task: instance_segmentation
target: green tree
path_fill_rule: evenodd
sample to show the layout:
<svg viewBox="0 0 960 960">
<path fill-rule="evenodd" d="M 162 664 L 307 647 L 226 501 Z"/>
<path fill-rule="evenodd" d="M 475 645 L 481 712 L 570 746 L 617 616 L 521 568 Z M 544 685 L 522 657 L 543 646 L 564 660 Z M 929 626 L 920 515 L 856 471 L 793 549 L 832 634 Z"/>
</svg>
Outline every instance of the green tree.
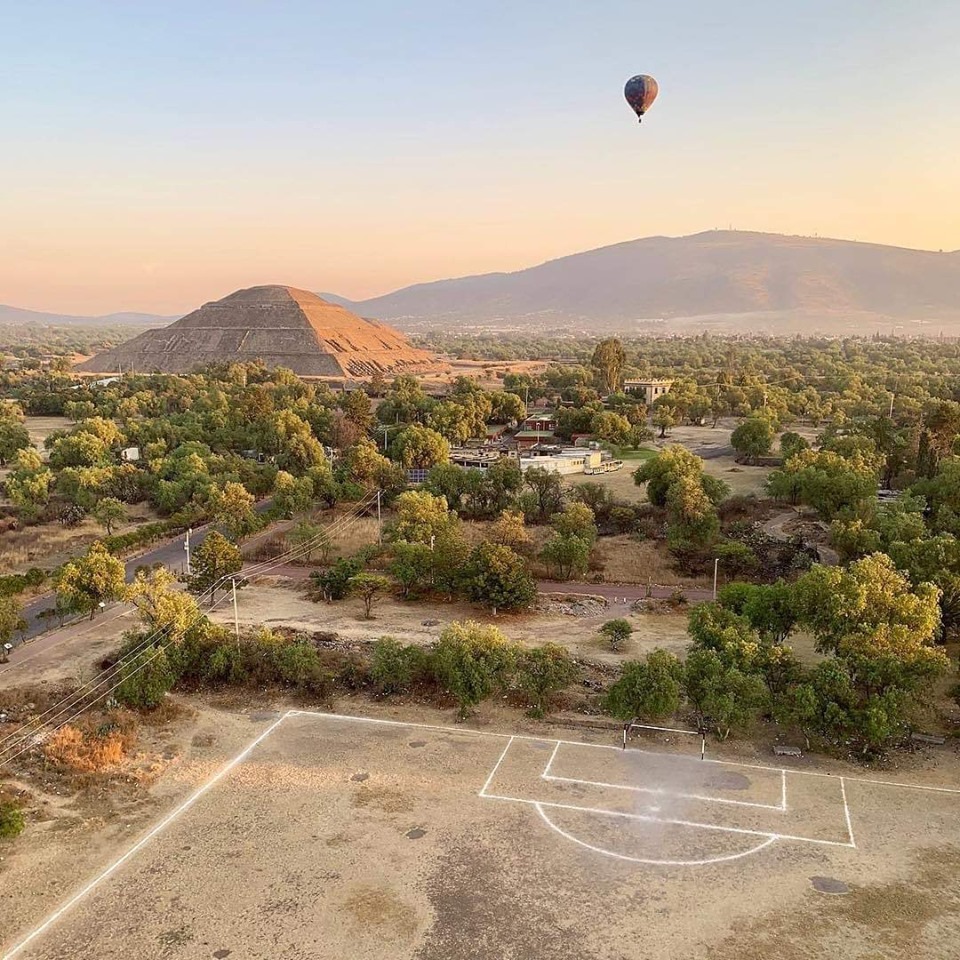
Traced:
<svg viewBox="0 0 960 960">
<path fill-rule="evenodd" d="M 391 455 L 407 469 L 428 469 L 449 461 L 450 444 L 441 434 L 431 428 L 414 424 L 403 430 L 394 442 Z"/>
<path fill-rule="evenodd" d="M 115 528 L 126 519 L 126 511 L 124 505 L 118 499 L 111 497 L 104 497 L 99 500 L 91 511 L 92 518 L 103 527 L 107 536 L 111 536 Z"/>
<path fill-rule="evenodd" d="M 618 446 L 626 444 L 631 434 L 632 426 L 626 418 L 616 413 L 610 412 L 597 412 L 591 420 L 590 432 L 599 440 Z"/>
<path fill-rule="evenodd" d="M 745 728 L 757 718 L 767 702 L 768 696 L 764 682 L 758 675 L 744 672 L 737 667 L 726 664 L 716 650 L 703 648 L 691 651 L 684 666 L 684 691 L 703 721 L 711 721 L 720 739 L 725 740 L 734 728 Z"/>
<path fill-rule="evenodd" d="M 209 591 L 211 606 L 215 601 L 217 591 L 222 588 L 224 580 L 242 569 L 243 563 L 242 553 L 238 547 L 217 531 L 212 531 L 205 538 L 200 545 L 193 550 L 191 558 L 192 575 L 189 580 L 190 589 L 195 593 L 202 594 Z"/>
<path fill-rule="evenodd" d="M 788 431 L 782 434 L 780 438 L 780 447 L 781 455 L 785 461 L 790 459 L 805 450 L 809 449 L 809 443 L 799 433 Z"/>
<path fill-rule="evenodd" d="M 255 499 L 241 483 L 229 482 L 220 490 L 215 493 L 211 501 L 211 509 L 214 520 L 223 525 L 234 541 L 241 538 L 255 529 L 257 520 L 254 508 Z"/>
<path fill-rule="evenodd" d="M 517 683 L 526 694 L 531 704 L 529 712 L 532 717 L 544 717 L 552 700 L 557 694 L 572 683 L 578 674 L 578 669 L 567 648 L 555 643 L 547 643 L 525 651 L 520 655 L 517 670 Z"/>
<path fill-rule="evenodd" d="M 175 684 L 177 677 L 164 643 L 156 642 L 147 643 L 149 636 L 135 634 L 121 651 L 119 662 L 119 683 L 113 695 L 120 703 L 136 709 L 147 710 L 156 708 Z"/>
<path fill-rule="evenodd" d="M 400 585 L 401 595 L 405 600 L 415 594 L 429 583 L 433 574 L 435 553 L 429 546 L 419 543 L 410 543 L 406 541 L 396 541 L 391 547 L 392 557 L 389 572 Z"/>
<path fill-rule="evenodd" d="M 466 570 L 464 583 L 468 597 L 475 602 L 490 606 L 494 611 L 523 609 L 530 606 L 536 597 L 536 585 L 529 571 L 526 561 L 509 547 L 484 541 L 473 550 Z"/>
<path fill-rule="evenodd" d="M 677 423 L 673 408 L 665 404 L 658 404 L 654 410 L 652 420 L 654 427 L 660 431 L 659 436 L 661 439 L 666 437 L 667 432 Z"/>
<path fill-rule="evenodd" d="M 553 516 L 551 524 L 558 535 L 578 537 L 592 546 L 596 541 L 598 534 L 594 511 L 583 502 L 573 502 L 565 505 L 562 511 Z"/>
<path fill-rule="evenodd" d="M 558 580 L 567 581 L 578 575 L 583 575 L 587 569 L 591 546 L 588 541 L 578 536 L 559 534 L 554 534 L 544 546 L 540 555 L 542 560 L 554 569 Z"/>
<path fill-rule="evenodd" d="M 101 604 L 121 598 L 125 591 L 124 564 L 108 552 L 102 543 L 95 541 L 84 556 L 69 562 L 62 567 L 57 587 L 57 594 L 71 609 L 86 613 L 93 619 Z"/>
<path fill-rule="evenodd" d="M 5 467 L 8 461 L 12 460 L 20 450 L 29 448 L 31 444 L 29 433 L 25 426 L 13 418 L 4 416 L 0 420 L 0 467 Z"/>
<path fill-rule="evenodd" d="M 667 506 L 668 497 L 671 487 L 685 478 L 695 481 L 702 489 L 711 503 L 716 504 L 722 501 L 728 492 L 727 486 L 721 481 L 704 474 L 702 460 L 681 445 L 671 445 L 656 456 L 644 462 L 634 473 L 634 482 L 638 485 L 646 484 L 649 503 L 662 507 Z"/>
<path fill-rule="evenodd" d="M 387 578 L 379 575 L 364 573 L 359 573 L 351 578 L 349 586 L 350 592 L 361 599 L 364 607 L 364 618 L 368 620 L 373 619 L 372 611 L 375 604 L 389 591 L 391 584 Z"/>
<path fill-rule="evenodd" d="M 623 371 L 626 362 L 626 355 L 622 344 L 618 338 L 608 338 L 598 342 L 591 359 L 591 364 L 596 374 L 596 378 L 599 389 L 605 393 L 615 393 L 621 388 Z"/>
<path fill-rule="evenodd" d="M 629 661 L 623 665 L 620 676 L 610 689 L 605 700 L 605 709 L 614 716 L 625 721 L 637 718 L 647 721 L 656 721 L 673 715 L 678 711 L 682 697 L 683 665 L 675 656 L 664 650 L 652 651 L 643 661 Z"/>
<path fill-rule="evenodd" d="M 541 522 L 547 521 L 563 507 L 563 486 L 559 474 L 540 467 L 529 467 L 524 474 L 524 483 L 533 495 L 534 513 L 534 518 Z"/>
<path fill-rule="evenodd" d="M 518 649 L 497 628 L 470 621 L 452 623 L 444 629 L 434 649 L 434 665 L 439 680 L 458 702 L 460 720 L 465 719 L 473 708 L 506 684 L 514 669 L 518 656 Z"/>
<path fill-rule="evenodd" d="M 605 623 L 601 626 L 599 631 L 608 641 L 612 650 L 617 653 L 632 634 L 632 626 L 628 620 L 624 618 L 616 618 Z"/>
<path fill-rule="evenodd" d="M 16 634 L 25 630 L 27 625 L 22 612 L 22 605 L 15 596 L 0 596 L 0 650 L 6 644 L 10 643 Z"/>
<path fill-rule="evenodd" d="M 126 599 L 136 606 L 143 622 L 149 630 L 162 632 L 165 643 L 180 644 L 191 628 L 203 619 L 196 601 L 186 593 L 176 588 L 176 578 L 164 568 L 159 568 L 149 573 L 140 570 L 126 592 Z"/>
<path fill-rule="evenodd" d="M 768 455 L 772 447 L 776 434 L 773 426 L 767 417 L 757 416 L 752 416 L 741 422 L 733 432 L 731 436 L 731 444 L 737 452 L 749 458 L 758 458 Z"/>
<path fill-rule="evenodd" d="M 457 518 L 448 508 L 446 500 L 442 497 L 436 497 L 426 491 L 411 490 L 403 493 L 395 500 L 396 519 L 393 525 L 392 534 L 393 539 L 430 545 L 443 533 L 457 525 Z"/>
</svg>

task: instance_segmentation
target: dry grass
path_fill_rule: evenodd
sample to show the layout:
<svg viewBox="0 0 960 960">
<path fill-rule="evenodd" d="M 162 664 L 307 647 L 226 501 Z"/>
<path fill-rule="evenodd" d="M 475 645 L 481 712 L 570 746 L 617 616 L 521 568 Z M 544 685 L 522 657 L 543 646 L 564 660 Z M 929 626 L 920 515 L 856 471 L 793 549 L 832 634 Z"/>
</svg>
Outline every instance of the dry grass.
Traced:
<svg viewBox="0 0 960 960">
<path fill-rule="evenodd" d="M 102 527 L 88 517 L 75 527 L 67 528 L 56 522 L 47 523 L 4 532 L 0 549 L 0 571 L 7 573 L 23 572 L 32 567 L 54 567 L 72 558 L 106 535 Z M 114 529 L 114 533 L 123 533 L 158 519 L 158 515 L 148 505 L 141 504 L 128 507 L 128 521 Z"/>
<path fill-rule="evenodd" d="M 605 581 L 616 583 L 645 584 L 649 583 L 662 586 L 707 587 L 707 578 L 683 576 L 675 570 L 665 544 L 659 541 L 639 540 L 628 534 L 601 538 L 595 552 L 600 554 L 601 567 Z"/>
<path fill-rule="evenodd" d="M 109 772 L 123 763 L 136 743 L 136 722 L 132 715 L 117 711 L 108 715 L 107 722 L 98 726 L 93 718 L 85 718 L 74 725 L 65 725 L 50 736 L 41 748 L 46 760 L 63 770 L 71 773 L 84 774 Z"/>
</svg>

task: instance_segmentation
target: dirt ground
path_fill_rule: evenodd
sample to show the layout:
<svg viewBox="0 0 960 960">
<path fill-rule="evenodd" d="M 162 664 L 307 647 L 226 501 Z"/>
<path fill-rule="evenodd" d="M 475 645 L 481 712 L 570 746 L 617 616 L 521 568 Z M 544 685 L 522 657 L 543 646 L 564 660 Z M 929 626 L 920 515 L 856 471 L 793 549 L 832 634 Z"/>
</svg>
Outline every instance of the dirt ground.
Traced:
<svg viewBox="0 0 960 960">
<path fill-rule="evenodd" d="M 785 772 L 742 765 L 751 756 L 729 757 L 713 745 L 706 764 L 687 743 L 619 751 L 615 731 L 587 733 L 519 719 L 491 706 L 479 718 L 458 727 L 436 710 L 349 701 L 339 707 L 388 724 L 297 712 L 284 716 L 281 704 L 245 704 L 241 710 L 206 705 L 167 731 L 165 770 L 154 785 L 97 823 L 77 800 L 65 802 L 26 844 L 5 849 L 0 937 L 10 950 L 87 879 L 88 893 L 16 954 L 24 960 L 110 960 L 123 957 L 226 958 L 481 960 L 666 960 L 681 956 L 693 960 L 898 960 L 906 955 L 941 960 L 954 957 L 960 924 L 960 795 L 950 791 L 960 769 L 956 750 L 943 750 L 883 779 L 843 765 L 802 760 Z M 104 872 L 137 843 L 150 823 L 153 836 L 107 877 Z M 922 784 L 925 791 L 875 782 L 880 779 Z"/>
<path fill-rule="evenodd" d="M 684 425 L 672 427 L 666 438 L 653 441 L 649 446 L 658 451 L 672 444 L 680 444 L 704 459 L 704 472 L 728 483 L 732 495 L 764 495 L 766 479 L 773 470 L 768 467 L 749 466 L 736 463 L 735 452 L 730 444 L 730 438 L 739 421 L 731 418 L 721 419 L 717 427 Z M 609 488 L 617 498 L 630 502 L 644 499 L 644 492 L 634 484 L 632 474 L 640 463 L 627 461 L 621 470 L 613 473 L 588 477 L 567 477 L 567 483 L 582 482 L 587 479 L 601 483 Z M 820 429 L 804 425 L 792 425 L 788 427 L 813 443 Z"/>
<path fill-rule="evenodd" d="M 26 416 L 24 422 L 32 442 L 39 449 L 43 450 L 43 443 L 51 434 L 58 430 L 70 430 L 76 425 L 69 418 L 56 416 Z"/>
<path fill-rule="evenodd" d="M 376 605 L 373 620 L 364 620 L 361 601 L 348 599 L 334 604 L 316 603 L 306 598 L 301 586 L 276 578 L 273 583 L 252 585 L 238 592 L 238 616 L 241 627 L 262 625 L 271 628 L 285 627 L 308 632 L 324 631 L 336 633 L 345 640 L 372 642 L 384 636 L 392 636 L 405 642 L 427 644 L 434 642 L 449 622 L 468 619 L 496 625 L 510 638 L 526 645 L 538 645 L 548 640 L 565 645 L 574 656 L 615 664 L 661 647 L 680 654 L 688 644 L 685 614 L 632 612 L 626 603 L 598 606 L 597 613 L 586 616 L 575 616 L 557 613 L 501 615 L 494 617 L 488 611 L 463 603 L 407 603 L 386 599 Z M 634 633 L 621 650 L 613 654 L 599 635 L 599 626 L 613 617 L 626 617 L 634 627 Z M 211 612 L 211 619 L 228 624 L 233 622 L 233 609 L 224 602 Z"/>
</svg>

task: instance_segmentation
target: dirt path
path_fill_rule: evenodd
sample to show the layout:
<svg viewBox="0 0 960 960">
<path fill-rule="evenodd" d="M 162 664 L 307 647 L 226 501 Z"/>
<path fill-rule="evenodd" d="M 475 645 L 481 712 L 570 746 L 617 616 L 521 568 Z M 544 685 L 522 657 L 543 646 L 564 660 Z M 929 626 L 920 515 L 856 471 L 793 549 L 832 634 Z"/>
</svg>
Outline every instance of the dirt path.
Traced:
<svg viewBox="0 0 960 960">
<path fill-rule="evenodd" d="M 792 536 L 784 529 L 788 524 L 800 522 L 802 515 L 797 509 L 791 509 L 776 516 L 764 524 L 762 528 L 763 532 L 774 539 L 786 542 Z M 835 566 L 840 564 L 839 554 L 832 548 L 825 544 L 816 543 L 812 545 L 817 549 L 820 563 L 824 565 Z"/>
</svg>

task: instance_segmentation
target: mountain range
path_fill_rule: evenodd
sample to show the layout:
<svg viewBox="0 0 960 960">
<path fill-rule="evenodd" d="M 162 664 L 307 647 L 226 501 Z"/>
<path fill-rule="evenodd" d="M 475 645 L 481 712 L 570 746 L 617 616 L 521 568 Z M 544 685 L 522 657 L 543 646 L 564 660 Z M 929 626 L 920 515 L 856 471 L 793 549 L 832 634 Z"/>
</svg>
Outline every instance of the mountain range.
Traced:
<svg viewBox="0 0 960 960">
<path fill-rule="evenodd" d="M 405 330 L 430 327 L 515 329 L 562 328 L 595 332 L 603 330 L 691 332 L 708 328 L 723 332 L 818 332 L 835 334 L 903 326 L 903 332 L 933 332 L 943 326 L 960 330 L 960 251 L 942 253 L 839 240 L 735 231 L 713 231 L 680 238 L 650 237 L 579 253 L 511 273 L 495 273 L 414 285 L 380 297 L 358 302 L 332 298 L 358 313 L 383 319 Z"/>
<path fill-rule="evenodd" d="M 319 296 L 365 317 L 381 319 L 403 330 L 520 330 L 530 333 L 561 329 L 574 332 L 751 333 L 864 334 L 876 331 L 909 334 L 960 333 L 960 251 L 936 252 L 841 240 L 736 231 L 713 231 L 679 238 L 649 237 L 582 252 L 510 273 L 493 273 L 418 284 L 375 298 L 355 302 L 328 292 Z M 175 318 L 123 313 L 94 318 L 46 314 L 0 306 L 0 322 L 165 325 Z"/>
<path fill-rule="evenodd" d="M 146 313 L 132 312 L 120 312 L 97 316 L 70 315 L 37 311 L 0 304 L 0 325 L 26 324 L 47 325 L 79 325 L 104 327 L 128 325 L 147 326 L 165 325 L 177 319 L 175 316 L 163 316 Z"/>
</svg>

